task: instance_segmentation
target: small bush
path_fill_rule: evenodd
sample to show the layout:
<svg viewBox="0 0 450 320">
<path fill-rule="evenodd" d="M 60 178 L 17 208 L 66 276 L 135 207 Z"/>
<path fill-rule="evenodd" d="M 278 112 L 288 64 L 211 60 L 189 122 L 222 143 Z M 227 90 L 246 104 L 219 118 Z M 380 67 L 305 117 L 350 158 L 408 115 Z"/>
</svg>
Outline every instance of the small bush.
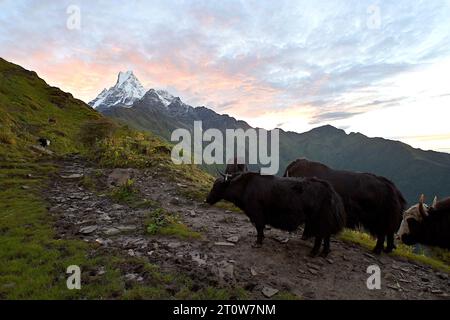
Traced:
<svg viewBox="0 0 450 320">
<path fill-rule="evenodd" d="M 120 203 L 129 204 L 131 204 L 138 200 L 138 192 L 134 186 L 134 182 L 132 179 L 128 179 L 126 183 L 125 184 L 114 189 L 111 193 L 111 197 L 116 201 Z"/>
<path fill-rule="evenodd" d="M 117 130 L 119 128 L 117 124 L 106 118 L 99 118 L 101 119 L 92 120 L 85 123 L 81 128 L 81 141 L 88 146 L 94 146 L 97 142 L 107 138 L 111 138 Z"/>
<path fill-rule="evenodd" d="M 197 239 L 201 237 L 200 233 L 192 231 L 185 225 L 179 221 L 177 217 L 161 208 L 159 208 L 152 211 L 149 215 L 147 222 L 147 231 L 150 235 L 161 234 L 159 235 L 173 236 L 178 237 L 184 239 Z"/>
<path fill-rule="evenodd" d="M 0 128 L 0 143 L 10 145 L 15 145 L 16 143 L 16 141 L 14 135 L 8 130 L 4 128 Z"/>
</svg>

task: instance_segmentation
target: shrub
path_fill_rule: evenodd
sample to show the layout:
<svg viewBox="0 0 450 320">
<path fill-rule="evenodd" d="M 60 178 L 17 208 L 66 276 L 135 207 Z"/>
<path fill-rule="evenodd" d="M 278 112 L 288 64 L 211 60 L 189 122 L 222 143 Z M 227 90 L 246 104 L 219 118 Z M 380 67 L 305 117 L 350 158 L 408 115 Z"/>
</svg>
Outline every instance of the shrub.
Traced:
<svg viewBox="0 0 450 320">
<path fill-rule="evenodd" d="M 5 144 L 11 145 L 15 145 L 16 141 L 14 136 L 12 132 L 5 128 L 1 128 L 0 126 L 0 143 Z"/>
<path fill-rule="evenodd" d="M 106 118 L 99 118 L 101 119 L 92 120 L 85 123 L 81 128 L 81 141 L 85 144 L 89 146 L 93 146 L 99 141 L 112 137 L 117 130 L 119 128 L 117 124 L 110 120 Z"/>
</svg>

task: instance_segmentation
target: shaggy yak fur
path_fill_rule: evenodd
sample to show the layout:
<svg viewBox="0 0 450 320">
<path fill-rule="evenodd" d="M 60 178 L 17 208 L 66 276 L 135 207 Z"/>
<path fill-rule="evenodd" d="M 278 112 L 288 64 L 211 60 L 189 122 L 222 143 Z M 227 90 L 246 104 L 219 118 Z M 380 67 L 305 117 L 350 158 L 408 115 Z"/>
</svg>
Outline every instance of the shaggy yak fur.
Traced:
<svg viewBox="0 0 450 320">
<path fill-rule="evenodd" d="M 346 223 L 346 227 L 356 229 L 362 225 L 367 231 L 377 238 L 377 243 L 373 251 L 378 254 L 383 250 L 390 252 L 395 249 L 394 236 L 400 225 L 402 218 L 403 211 L 405 210 L 406 202 L 402 194 L 391 181 L 386 178 L 367 173 L 359 173 L 346 171 L 334 170 L 320 163 L 311 161 L 304 159 L 298 159 L 289 165 L 284 174 L 285 177 L 314 177 L 328 181 L 342 198 L 347 216 Z M 384 244 L 387 236 L 387 247 L 384 249 Z"/>
<path fill-rule="evenodd" d="M 255 246 L 261 246 L 264 236 L 264 229 L 266 225 L 286 231 L 295 231 L 299 225 L 304 224 L 307 237 L 315 237 L 314 247 L 310 253 L 313 257 L 318 254 L 323 240 L 323 248 L 322 255 L 326 256 L 330 251 L 330 236 L 339 232 L 345 226 L 345 213 L 341 199 L 328 182 L 312 178 L 301 179 L 297 178 L 284 178 L 273 176 L 264 176 L 257 173 L 249 172 L 230 176 L 224 175 L 216 180 L 207 198 L 206 203 L 214 204 L 223 199 L 231 202 L 244 211 L 256 228 L 257 232 L 257 240 Z"/>
</svg>

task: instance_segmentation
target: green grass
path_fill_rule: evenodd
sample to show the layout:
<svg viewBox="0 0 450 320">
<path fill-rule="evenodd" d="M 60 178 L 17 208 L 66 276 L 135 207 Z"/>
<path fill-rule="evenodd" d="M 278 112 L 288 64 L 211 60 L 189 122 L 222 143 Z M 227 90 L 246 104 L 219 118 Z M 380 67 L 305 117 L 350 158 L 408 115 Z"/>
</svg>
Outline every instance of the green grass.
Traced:
<svg viewBox="0 0 450 320">
<path fill-rule="evenodd" d="M 433 248 L 431 255 L 417 254 L 413 252 L 413 247 L 402 244 L 397 244 L 397 248 L 391 255 L 402 257 L 412 261 L 418 262 L 429 265 L 434 268 L 445 272 L 450 273 L 450 255 L 448 251 L 436 248 Z M 367 233 L 351 230 L 346 229 L 340 234 L 340 239 L 344 241 L 358 244 L 368 249 L 373 249 L 377 241 Z"/>
<path fill-rule="evenodd" d="M 149 213 L 148 217 L 146 221 L 147 230 L 148 234 L 153 235 L 158 235 L 172 236 L 177 237 L 183 239 L 197 239 L 201 238 L 201 234 L 197 232 L 190 230 L 187 226 L 183 224 L 177 216 L 168 212 L 162 208 L 157 208 Z"/>
</svg>

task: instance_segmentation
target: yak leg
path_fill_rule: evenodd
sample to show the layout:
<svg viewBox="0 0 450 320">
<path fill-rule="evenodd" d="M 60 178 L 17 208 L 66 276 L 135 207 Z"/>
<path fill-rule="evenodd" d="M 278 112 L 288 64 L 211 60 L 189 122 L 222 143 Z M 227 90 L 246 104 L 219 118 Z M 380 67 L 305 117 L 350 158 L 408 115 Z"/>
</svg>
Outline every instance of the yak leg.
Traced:
<svg viewBox="0 0 450 320">
<path fill-rule="evenodd" d="M 329 254 L 331 250 L 330 249 L 330 236 L 326 236 L 323 243 L 323 249 L 320 255 L 323 257 L 325 257 Z"/>
<path fill-rule="evenodd" d="M 305 223 L 305 227 L 303 232 L 302 237 L 301 239 L 303 240 L 307 240 L 311 237 L 310 232 L 310 230 L 309 223 Z"/>
<path fill-rule="evenodd" d="M 262 247 L 262 245 L 264 237 L 264 231 L 265 225 L 263 224 L 256 224 L 257 234 L 257 241 L 255 242 L 253 246 L 254 248 L 258 248 Z"/>
<path fill-rule="evenodd" d="M 376 245 L 373 250 L 374 253 L 377 254 L 381 254 L 382 250 L 383 252 L 384 247 L 385 235 L 383 234 L 378 234 L 377 237 L 377 241 Z"/>
<path fill-rule="evenodd" d="M 318 255 L 322 242 L 322 238 L 320 237 L 316 237 L 315 239 L 314 246 L 309 255 L 312 257 L 316 257 Z"/>
<path fill-rule="evenodd" d="M 396 247 L 394 241 L 394 235 L 393 233 L 389 233 L 387 236 L 387 246 L 385 250 L 386 253 L 391 253 Z"/>
</svg>

